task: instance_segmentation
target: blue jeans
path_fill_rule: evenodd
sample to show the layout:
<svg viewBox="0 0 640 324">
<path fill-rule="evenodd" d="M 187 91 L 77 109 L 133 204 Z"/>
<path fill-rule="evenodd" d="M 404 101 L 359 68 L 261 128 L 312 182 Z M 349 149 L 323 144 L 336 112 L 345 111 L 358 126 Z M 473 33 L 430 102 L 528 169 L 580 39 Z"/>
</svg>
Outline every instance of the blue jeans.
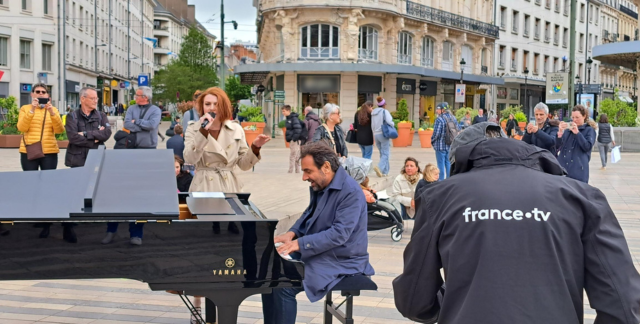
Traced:
<svg viewBox="0 0 640 324">
<path fill-rule="evenodd" d="M 262 294 L 264 324 L 295 324 L 297 313 L 297 306 L 296 295 L 304 290 L 301 288 L 274 288 L 272 294 Z"/>
<path fill-rule="evenodd" d="M 435 150 L 436 153 L 437 165 L 440 170 L 439 179 L 439 181 L 443 181 L 444 179 L 449 178 L 451 164 L 449 158 L 449 151 L 441 151 Z"/>
<path fill-rule="evenodd" d="M 129 228 L 130 236 L 131 238 L 135 237 L 142 238 L 143 236 L 143 225 L 145 224 L 135 224 L 135 222 L 129 222 Z M 116 233 L 119 225 L 119 223 L 115 222 L 110 222 L 108 223 L 107 232 L 110 233 Z"/>
<path fill-rule="evenodd" d="M 390 140 L 384 137 L 383 134 L 375 134 L 375 140 L 376 146 L 380 152 L 380 161 L 378 165 L 379 168 L 383 174 L 388 175 L 390 167 L 389 168 L 390 148 Z"/>
<path fill-rule="evenodd" d="M 363 145 L 359 145 L 360 148 L 362 153 L 362 157 L 366 159 L 372 159 L 373 147 L 373 145 L 369 145 L 365 146 Z"/>
</svg>

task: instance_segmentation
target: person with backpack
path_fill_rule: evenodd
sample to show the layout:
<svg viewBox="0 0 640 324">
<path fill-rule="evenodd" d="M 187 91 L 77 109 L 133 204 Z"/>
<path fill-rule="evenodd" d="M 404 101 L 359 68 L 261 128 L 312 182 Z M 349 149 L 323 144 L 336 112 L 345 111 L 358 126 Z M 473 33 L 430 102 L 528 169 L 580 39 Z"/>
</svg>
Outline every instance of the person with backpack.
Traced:
<svg viewBox="0 0 640 324">
<path fill-rule="evenodd" d="M 383 97 L 379 96 L 376 98 L 377 104 L 377 108 L 374 109 L 371 114 L 371 127 L 376 145 L 380 153 L 380 160 L 378 165 L 373 167 L 378 177 L 384 177 L 388 176 L 390 167 L 389 165 L 391 146 L 391 138 L 386 138 L 382 128 L 384 124 L 395 126 L 391 114 L 386 109 L 386 101 Z"/>
<path fill-rule="evenodd" d="M 366 101 L 356 112 L 354 118 L 353 128 L 356 133 L 357 142 L 362 152 L 362 157 L 371 160 L 373 151 L 374 138 L 372 129 L 371 120 L 371 114 L 373 110 L 373 103 L 370 101 Z"/>
<path fill-rule="evenodd" d="M 449 177 L 450 171 L 449 150 L 454 139 L 460 131 L 457 119 L 451 113 L 449 106 L 447 102 L 441 102 L 436 107 L 436 113 L 438 116 L 434 125 L 434 130 L 431 141 L 433 147 L 436 153 L 437 164 L 440 171 L 439 181 L 442 181 Z"/>
<path fill-rule="evenodd" d="M 308 134 L 305 124 L 299 119 L 298 113 L 292 111 L 290 105 L 284 105 L 281 110 L 282 115 L 286 117 L 286 142 L 290 143 L 290 156 L 288 173 L 292 173 L 295 165 L 295 172 L 300 174 L 300 146 L 306 142 Z"/>
</svg>

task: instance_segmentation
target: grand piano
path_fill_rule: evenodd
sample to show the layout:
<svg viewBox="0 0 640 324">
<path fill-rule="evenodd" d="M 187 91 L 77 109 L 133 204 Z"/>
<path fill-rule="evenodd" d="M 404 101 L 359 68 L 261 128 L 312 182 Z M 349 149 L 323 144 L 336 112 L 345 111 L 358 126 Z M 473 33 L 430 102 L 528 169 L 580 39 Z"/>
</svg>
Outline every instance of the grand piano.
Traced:
<svg viewBox="0 0 640 324">
<path fill-rule="evenodd" d="M 90 151 L 84 168 L 23 172 L 0 172 L 0 251 L 0 280 L 36 280 L 125 278 L 146 282 L 153 291 L 177 291 L 192 312 L 192 306 L 186 296 L 206 296 L 206 323 L 216 323 L 223 324 L 237 324 L 238 307 L 247 296 L 271 293 L 273 288 L 301 287 L 304 274 L 304 264 L 294 260 L 286 260 L 276 253 L 273 241 L 277 220 L 267 219 L 249 199 L 250 194 L 228 193 L 177 193 L 172 150 L 109 150 L 102 147 Z M 143 244 L 138 246 L 130 244 L 128 228 L 124 222 L 143 227 Z M 109 222 L 121 223 L 113 243 L 101 244 Z M 219 234 L 212 232 L 213 222 L 234 222 L 240 231 L 230 231 L 223 225 Z M 77 237 L 76 244 L 63 240 L 64 227 L 72 227 Z M 51 233 L 43 239 L 40 234 L 46 226 Z"/>
</svg>

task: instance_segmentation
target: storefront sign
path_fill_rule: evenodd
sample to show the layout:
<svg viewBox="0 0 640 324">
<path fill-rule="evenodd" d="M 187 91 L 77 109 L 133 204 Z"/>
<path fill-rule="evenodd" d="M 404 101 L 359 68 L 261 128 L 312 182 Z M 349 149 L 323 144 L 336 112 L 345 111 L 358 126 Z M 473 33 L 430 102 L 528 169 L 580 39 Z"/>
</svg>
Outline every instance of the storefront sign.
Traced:
<svg viewBox="0 0 640 324">
<path fill-rule="evenodd" d="M 587 93 L 594 94 L 600 94 L 601 90 L 601 85 L 599 84 L 575 84 L 574 88 L 576 92 L 580 92 L 580 90 L 583 94 Z"/>
<path fill-rule="evenodd" d="M 398 78 L 397 81 L 397 91 L 396 89 L 397 94 L 415 94 L 415 92 L 416 80 L 412 79 L 404 79 Z"/>
<path fill-rule="evenodd" d="M 102 87 L 104 84 L 104 79 L 97 79 L 97 81 L 98 87 Z"/>
<path fill-rule="evenodd" d="M 437 82 L 431 81 L 420 81 L 419 88 L 421 97 L 422 96 L 436 96 L 437 94 Z"/>
<path fill-rule="evenodd" d="M 118 87 L 118 81 L 114 80 L 112 80 L 110 84 L 112 88 L 114 88 Z"/>
<path fill-rule="evenodd" d="M 126 87 L 125 83 L 126 82 L 123 81 L 119 82 L 119 86 L 121 89 L 125 89 Z"/>
<path fill-rule="evenodd" d="M 32 85 L 30 84 L 20 84 L 21 92 L 22 93 L 30 93 L 32 89 Z"/>
<path fill-rule="evenodd" d="M 42 72 L 37 74 L 38 81 L 41 83 L 47 84 L 48 82 L 48 80 L 47 73 L 42 73 Z"/>
<path fill-rule="evenodd" d="M 125 81 L 124 84 L 125 82 L 125 88 L 128 89 L 132 86 L 131 85 L 129 81 Z"/>
<path fill-rule="evenodd" d="M 257 90 L 258 93 L 264 92 L 266 89 L 264 85 L 258 85 Z"/>
<path fill-rule="evenodd" d="M 319 93 L 323 92 L 332 93 L 336 93 L 340 92 L 340 75 L 298 75 L 298 91 L 304 93 Z"/>
<path fill-rule="evenodd" d="M 78 82 L 72 81 L 68 81 L 67 79 L 66 84 L 66 92 L 69 93 L 79 93 L 81 89 L 80 83 Z"/>
<path fill-rule="evenodd" d="M 456 84 L 455 98 L 455 102 L 458 103 L 463 103 L 465 102 L 466 90 L 466 86 L 463 84 Z"/>
<path fill-rule="evenodd" d="M 568 73 L 547 73 L 546 86 L 546 104 L 564 104 L 568 103 L 568 94 L 567 89 L 569 84 L 568 79 L 569 76 Z"/>
<path fill-rule="evenodd" d="M 358 75 L 358 93 L 378 93 L 382 92 L 382 77 L 376 76 Z"/>
</svg>

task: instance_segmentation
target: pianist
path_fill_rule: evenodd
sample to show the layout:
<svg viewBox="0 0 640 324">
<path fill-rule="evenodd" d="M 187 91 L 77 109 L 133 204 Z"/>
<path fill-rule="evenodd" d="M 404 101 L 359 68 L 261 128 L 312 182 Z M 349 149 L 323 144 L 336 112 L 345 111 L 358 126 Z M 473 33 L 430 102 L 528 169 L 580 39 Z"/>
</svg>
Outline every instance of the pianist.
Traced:
<svg viewBox="0 0 640 324">
<path fill-rule="evenodd" d="M 303 282 L 304 291 L 311 302 L 315 302 L 321 299 L 345 276 L 361 274 L 370 276 L 375 273 L 369 262 L 367 230 L 367 204 L 360 185 L 340 167 L 339 159 L 335 152 L 323 143 L 311 143 L 302 147 L 301 160 L 304 181 L 310 182 L 310 204 L 300 218 L 288 232 L 275 238 L 275 243 L 284 243 L 277 248 L 281 255 L 299 255 L 301 260 L 305 262 L 305 278 Z M 303 289 L 297 288 L 274 289 L 272 294 L 263 296 L 264 324 L 295 324 L 297 308 L 296 296 Z"/>
</svg>

